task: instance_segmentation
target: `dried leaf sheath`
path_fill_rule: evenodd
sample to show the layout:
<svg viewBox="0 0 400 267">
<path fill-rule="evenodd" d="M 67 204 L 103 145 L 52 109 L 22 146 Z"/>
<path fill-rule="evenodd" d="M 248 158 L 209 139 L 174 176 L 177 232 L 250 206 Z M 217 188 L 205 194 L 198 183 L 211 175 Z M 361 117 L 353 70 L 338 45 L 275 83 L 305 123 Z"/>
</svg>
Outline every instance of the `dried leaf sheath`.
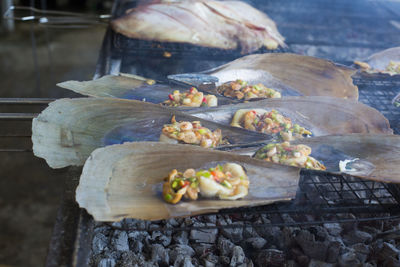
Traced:
<svg viewBox="0 0 400 267">
<path fill-rule="evenodd" d="M 349 100 L 327 97 L 315 97 L 287 97 L 280 99 L 271 99 L 232 105 L 226 105 L 210 109 L 192 110 L 187 113 L 209 120 L 212 120 L 222 124 L 230 124 L 234 113 L 241 109 L 261 109 L 270 110 L 274 109 L 292 119 L 293 123 L 297 123 L 310 129 L 315 136 L 345 133 L 359 133 L 392 134 L 393 132 L 387 119 L 377 110 L 359 102 Z"/>
<path fill-rule="evenodd" d="M 219 79 L 219 83 L 240 79 L 248 81 L 252 83 L 262 83 L 269 87 L 279 89 L 285 94 L 285 92 L 296 92 L 305 96 L 329 96 L 350 99 L 358 99 L 358 88 L 353 84 L 351 76 L 357 71 L 344 66 L 340 66 L 330 61 L 313 57 L 286 53 L 272 53 L 268 54 L 256 54 L 243 57 L 204 73 L 215 76 Z"/>
<path fill-rule="evenodd" d="M 277 90 L 281 92 L 283 97 L 290 95 L 319 96 L 327 96 L 351 99 L 358 99 L 358 88 L 353 85 L 351 76 L 355 73 L 355 70 L 345 67 L 337 65 L 329 61 L 312 57 L 292 54 L 273 53 L 275 54 L 256 54 L 240 58 L 234 61 L 210 70 L 205 71 L 204 73 L 218 77 L 220 84 L 238 79 L 246 80 L 251 84 L 263 83 L 266 86 Z M 149 85 L 144 78 L 139 77 L 133 78 L 122 76 L 116 76 L 108 75 L 97 80 L 80 82 L 78 81 L 68 81 L 57 84 L 63 88 L 68 89 L 81 94 L 96 97 L 108 97 L 143 100 L 154 103 L 160 103 L 167 99 L 168 95 L 174 90 L 171 86 L 160 84 Z M 220 97 L 219 102 L 223 104 Z"/>
<path fill-rule="evenodd" d="M 223 136 L 227 138 L 230 144 L 244 144 L 271 139 L 266 135 L 208 121 L 171 109 L 164 108 L 158 105 L 136 101 L 106 98 L 80 98 L 76 99 L 66 99 L 58 100 L 50 104 L 32 123 L 32 138 L 34 154 L 45 159 L 52 168 L 60 168 L 72 165 L 81 166 L 93 150 L 104 145 L 120 143 L 127 141 L 158 141 L 161 133 L 162 125 L 170 123 L 173 114 L 178 121 L 200 121 L 203 126 L 212 130 L 221 129 Z"/>
<path fill-rule="evenodd" d="M 140 142 L 105 147 L 95 150 L 85 164 L 76 195 L 76 199 L 80 206 L 86 209 L 98 221 L 116 221 L 126 218 L 133 218 L 151 220 L 166 219 L 172 217 L 179 217 L 214 212 L 221 209 L 244 206 L 253 206 L 267 204 L 278 201 L 288 200 L 294 197 L 298 186 L 299 172 L 296 168 L 271 164 L 240 155 L 185 145 L 176 145 L 146 142 Z M 163 177 L 167 176 L 172 168 L 183 169 L 192 168 L 199 168 L 218 162 L 236 162 L 245 168 L 250 181 L 249 195 L 243 199 L 234 201 L 228 201 L 209 199 L 202 199 L 197 201 L 185 202 L 175 205 L 168 204 L 162 201 L 160 188 Z"/>
</svg>

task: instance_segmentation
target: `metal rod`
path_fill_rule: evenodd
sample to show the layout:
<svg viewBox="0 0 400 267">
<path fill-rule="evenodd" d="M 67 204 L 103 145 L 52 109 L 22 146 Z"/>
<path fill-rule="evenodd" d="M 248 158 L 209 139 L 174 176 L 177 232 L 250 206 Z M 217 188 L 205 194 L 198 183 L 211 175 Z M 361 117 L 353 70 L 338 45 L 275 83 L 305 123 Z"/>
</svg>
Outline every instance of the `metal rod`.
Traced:
<svg viewBox="0 0 400 267">
<path fill-rule="evenodd" d="M 4 13 L 3 18 L 6 20 L 29 21 L 37 21 L 39 25 L 42 25 L 59 28 L 77 28 L 86 27 L 92 25 L 108 25 L 108 21 L 112 16 L 108 14 L 97 15 L 69 12 L 49 10 L 44 10 L 26 6 L 12 6 Z M 17 15 L 18 12 L 23 12 L 26 14 Z"/>
<path fill-rule="evenodd" d="M 0 98 L 0 104 L 47 104 L 58 99 L 54 98 Z"/>
<path fill-rule="evenodd" d="M 0 120 L 31 120 L 36 117 L 38 116 L 38 114 L 32 113 L 0 113 Z"/>
<path fill-rule="evenodd" d="M 14 152 L 31 152 L 34 150 L 30 149 L 0 149 L 0 153 L 3 152 L 7 153 Z"/>
</svg>

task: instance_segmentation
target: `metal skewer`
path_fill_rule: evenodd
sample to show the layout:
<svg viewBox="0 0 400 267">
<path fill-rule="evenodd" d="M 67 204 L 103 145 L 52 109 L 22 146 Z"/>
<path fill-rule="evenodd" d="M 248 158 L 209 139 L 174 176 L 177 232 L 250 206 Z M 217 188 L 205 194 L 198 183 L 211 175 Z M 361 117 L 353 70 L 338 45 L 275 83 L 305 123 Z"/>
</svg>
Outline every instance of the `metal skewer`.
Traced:
<svg viewBox="0 0 400 267">
<path fill-rule="evenodd" d="M 94 25 L 108 25 L 108 22 L 112 15 L 107 14 L 97 15 L 86 14 L 71 12 L 62 11 L 46 10 L 38 9 L 33 7 L 23 6 L 10 6 L 6 11 L 3 16 L 4 19 L 19 21 L 33 21 L 38 22 L 39 25 L 56 28 L 79 28 L 86 27 Z"/>
</svg>

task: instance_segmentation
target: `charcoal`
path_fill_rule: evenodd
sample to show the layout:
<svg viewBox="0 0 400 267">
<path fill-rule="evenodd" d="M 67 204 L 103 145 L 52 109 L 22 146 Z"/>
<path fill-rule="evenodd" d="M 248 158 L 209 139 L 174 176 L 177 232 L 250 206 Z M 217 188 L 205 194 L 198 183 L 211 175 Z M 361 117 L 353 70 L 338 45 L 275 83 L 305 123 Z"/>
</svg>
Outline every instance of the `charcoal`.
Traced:
<svg viewBox="0 0 400 267">
<path fill-rule="evenodd" d="M 174 245 L 170 247 L 170 249 L 169 256 L 172 262 L 176 262 L 175 261 L 179 254 L 180 255 L 192 257 L 195 253 L 195 251 L 190 246 L 186 245 Z"/>
<path fill-rule="evenodd" d="M 218 239 L 217 243 L 217 247 L 220 252 L 221 255 L 230 257 L 234 246 L 235 246 L 230 240 L 225 238 L 221 236 Z"/>
<path fill-rule="evenodd" d="M 142 253 L 143 249 L 143 245 L 144 246 L 142 241 L 138 240 L 136 240 L 135 242 L 134 240 L 132 247 L 132 251 L 138 254 L 138 253 Z"/>
<path fill-rule="evenodd" d="M 94 235 L 92 242 L 92 251 L 94 255 L 100 254 L 102 252 L 107 248 L 108 242 L 108 237 L 101 233 L 98 233 Z"/>
<path fill-rule="evenodd" d="M 266 249 L 261 251 L 258 255 L 256 259 L 256 262 L 258 266 L 283 266 L 285 262 L 285 255 L 282 251 L 273 249 Z"/>
<path fill-rule="evenodd" d="M 295 247 L 290 250 L 292 257 L 293 258 L 298 262 L 300 266 L 307 266 L 310 260 L 309 257 L 302 252 L 301 249 Z"/>
<path fill-rule="evenodd" d="M 241 227 L 234 227 L 232 228 L 223 228 L 222 227 L 221 232 L 225 237 L 229 239 L 234 243 L 239 243 L 243 238 L 243 228 Z"/>
<path fill-rule="evenodd" d="M 293 238 L 294 234 L 294 232 L 298 232 L 298 228 L 288 227 L 284 227 L 282 230 L 282 234 L 278 238 L 277 242 L 280 243 L 277 245 L 280 245 L 280 248 L 284 248 L 291 247 L 293 246 L 295 242 Z"/>
<path fill-rule="evenodd" d="M 183 255 L 179 254 L 173 262 L 173 266 L 176 267 L 181 267 L 186 257 Z"/>
<path fill-rule="evenodd" d="M 228 266 L 229 265 L 231 260 L 230 257 L 224 256 L 219 256 L 219 263 L 224 266 Z"/>
<path fill-rule="evenodd" d="M 261 228 L 257 229 L 257 231 L 261 237 L 265 238 L 267 241 L 271 241 L 277 239 L 282 234 L 281 229 L 282 228 L 276 227 L 269 227 L 267 228 Z"/>
<path fill-rule="evenodd" d="M 309 232 L 305 230 L 301 230 L 295 237 L 295 239 L 298 244 L 302 249 L 303 250 L 305 255 L 309 256 L 311 258 L 323 261 L 327 258 L 326 257 L 329 245 L 329 242 L 325 241 L 324 242 L 318 241 L 315 240 L 315 236 Z"/>
<path fill-rule="evenodd" d="M 122 228 L 122 221 L 118 221 L 120 222 L 113 222 L 111 225 L 112 227 L 117 228 Z"/>
<path fill-rule="evenodd" d="M 260 237 L 251 237 L 253 238 L 249 238 L 244 241 L 245 245 L 249 246 L 251 248 L 256 249 L 260 249 L 264 247 L 267 242 L 264 238 Z"/>
<path fill-rule="evenodd" d="M 400 261 L 398 259 L 391 257 L 390 257 L 386 259 L 382 265 L 384 266 L 391 267 L 396 267 L 400 266 Z"/>
<path fill-rule="evenodd" d="M 142 266 L 145 264 L 145 259 L 143 255 L 135 253 L 131 251 L 126 251 L 128 252 L 123 252 L 121 255 L 121 259 L 119 263 L 119 266 L 129 267 L 133 267 Z"/>
<path fill-rule="evenodd" d="M 165 235 L 159 231 L 153 231 L 150 240 L 151 244 L 152 243 L 162 244 L 164 247 L 168 246 L 171 242 L 171 236 Z"/>
<path fill-rule="evenodd" d="M 311 261 L 309 263 L 308 267 L 334 267 L 335 265 L 335 264 L 324 262 L 313 259 L 311 259 Z"/>
<path fill-rule="evenodd" d="M 195 223 L 196 220 L 195 219 L 190 217 L 186 217 L 181 224 L 181 227 L 186 227 L 194 225 L 192 224 Z"/>
<path fill-rule="evenodd" d="M 205 267 L 213 267 L 217 265 L 219 261 L 219 260 L 218 256 L 215 255 L 211 253 L 210 253 L 205 257 L 203 259 L 203 263 Z"/>
<path fill-rule="evenodd" d="M 214 243 L 216 240 L 218 232 L 218 229 L 202 229 L 200 230 L 191 230 L 190 233 L 190 240 L 193 240 L 197 242 L 204 243 Z"/>
<path fill-rule="evenodd" d="M 342 243 L 337 241 L 334 241 L 330 243 L 329 246 L 327 253 L 326 262 L 329 263 L 333 263 L 337 262 L 338 256 L 339 256 L 341 251 L 343 247 Z"/>
<path fill-rule="evenodd" d="M 103 224 L 100 224 L 100 225 L 94 228 L 94 233 L 95 235 L 99 233 L 104 234 L 102 235 L 108 236 L 110 233 L 111 229 L 110 227 Z"/>
<path fill-rule="evenodd" d="M 98 263 L 97 267 L 114 267 L 116 265 L 116 261 L 115 260 L 111 258 L 106 258 L 108 259 L 103 259 Z"/>
<path fill-rule="evenodd" d="M 189 241 L 188 236 L 188 232 L 184 231 L 180 231 L 176 233 L 175 233 L 172 238 L 175 244 L 178 244 L 187 245 Z"/>
<path fill-rule="evenodd" d="M 348 251 L 339 256 L 338 263 L 340 267 L 355 266 L 360 266 L 361 264 L 361 263 L 357 257 L 357 254 L 353 251 Z"/>
<path fill-rule="evenodd" d="M 177 227 L 182 223 L 182 219 L 178 219 L 172 218 L 170 219 L 169 220 L 168 218 L 167 223 L 173 227 Z"/>
<path fill-rule="evenodd" d="M 356 230 L 358 231 L 352 231 L 343 236 L 343 242 L 347 245 L 353 245 L 359 243 L 370 243 L 372 240 L 372 235 L 366 232 L 360 231 Z"/>
<path fill-rule="evenodd" d="M 308 231 L 312 233 L 314 236 L 316 241 L 323 241 L 331 239 L 329 238 L 329 234 L 326 228 L 319 226 L 315 226 L 308 228 Z"/>
<path fill-rule="evenodd" d="M 138 240 L 136 241 L 141 241 L 145 239 L 145 238 L 149 236 L 149 233 L 145 231 L 132 231 L 128 233 L 128 236 L 130 240 L 134 241 Z"/>
<path fill-rule="evenodd" d="M 241 264 L 245 262 L 246 257 L 244 252 L 242 248 L 243 247 L 238 246 L 234 246 L 232 250 L 232 255 L 230 263 L 230 266 L 233 267 Z"/>
<path fill-rule="evenodd" d="M 113 234 L 111 242 L 115 250 L 120 251 L 129 251 L 129 247 L 128 236 L 126 232 L 124 231 L 115 230 Z"/>
<path fill-rule="evenodd" d="M 194 267 L 196 266 L 192 263 L 192 259 L 189 257 L 185 257 L 183 262 L 182 267 Z"/>
<path fill-rule="evenodd" d="M 108 249 L 104 251 L 102 255 L 105 257 L 103 258 L 109 258 L 118 259 L 122 256 L 120 255 L 124 252 L 113 250 Z"/>
<path fill-rule="evenodd" d="M 353 221 L 341 223 L 341 226 L 344 232 L 349 232 L 358 230 L 357 229 L 358 223 L 355 221 L 356 219 L 355 215 L 351 214 L 339 214 L 341 213 L 337 214 L 338 219 L 344 219 L 355 220 Z"/>
<path fill-rule="evenodd" d="M 360 261 L 360 262 L 364 263 L 367 259 L 370 253 L 370 247 L 362 243 L 357 243 L 359 244 L 356 244 L 351 247 L 355 252 L 357 256 L 357 257 Z"/>
<path fill-rule="evenodd" d="M 205 216 L 205 218 L 206 222 L 215 224 L 217 223 L 217 219 L 216 215 L 207 215 L 209 216 Z"/>
<path fill-rule="evenodd" d="M 124 226 L 129 229 L 132 230 L 147 230 L 149 225 L 150 225 L 150 222 L 148 221 L 133 219 L 125 219 L 124 222 Z"/>
<path fill-rule="evenodd" d="M 377 254 L 379 255 L 378 259 L 383 261 L 390 257 L 396 258 L 400 256 L 400 250 L 398 249 L 393 245 L 387 242 L 382 242 L 384 243 L 380 246 L 378 247 L 380 248 Z"/>
<path fill-rule="evenodd" d="M 299 265 L 295 262 L 297 261 L 292 260 L 288 260 L 286 263 L 286 266 L 284 267 L 298 267 Z"/>
<path fill-rule="evenodd" d="M 259 237 L 259 235 L 256 230 L 252 227 L 248 226 L 250 227 L 245 227 L 243 230 L 243 238 L 247 239 L 245 238 Z"/>
<path fill-rule="evenodd" d="M 151 261 L 158 264 L 163 266 L 166 265 L 168 266 L 169 264 L 169 251 L 159 244 L 155 244 L 152 246 L 151 255 Z"/>
<path fill-rule="evenodd" d="M 381 233 L 381 230 L 377 229 L 378 228 L 367 226 L 363 226 L 365 227 L 360 228 L 361 230 L 370 234 L 373 236 L 377 235 L 377 234 Z"/>
<path fill-rule="evenodd" d="M 325 223 L 324 226 L 326 228 L 330 235 L 335 236 L 339 236 L 341 234 L 342 230 L 342 228 L 340 224 L 338 223 Z"/>
<path fill-rule="evenodd" d="M 205 243 L 194 243 L 196 244 L 192 244 L 193 250 L 194 248 L 195 254 L 199 257 L 203 257 L 209 253 L 213 250 L 213 244 Z"/>
</svg>

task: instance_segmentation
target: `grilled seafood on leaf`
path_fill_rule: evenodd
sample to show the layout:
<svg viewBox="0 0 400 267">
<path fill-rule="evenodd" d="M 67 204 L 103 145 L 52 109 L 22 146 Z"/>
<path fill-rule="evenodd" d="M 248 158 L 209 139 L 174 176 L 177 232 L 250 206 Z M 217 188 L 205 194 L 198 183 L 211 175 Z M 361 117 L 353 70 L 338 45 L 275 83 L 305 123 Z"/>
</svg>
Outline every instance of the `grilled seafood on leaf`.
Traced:
<svg viewBox="0 0 400 267">
<path fill-rule="evenodd" d="M 174 107 L 187 107 L 214 106 L 227 104 L 233 102 L 232 100 L 224 97 L 221 99 L 211 94 L 205 94 L 198 89 L 197 86 L 201 87 L 202 83 L 196 83 L 196 85 L 176 85 L 172 86 L 168 84 L 156 83 L 152 80 L 147 79 L 139 76 L 123 75 L 118 76 L 106 75 L 96 80 L 88 81 L 68 81 L 57 84 L 57 86 L 70 90 L 83 95 L 94 97 L 110 97 L 115 98 L 135 100 Z"/>
<path fill-rule="evenodd" d="M 178 203 L 182 197 L 192 200 L 197 200 L 199 195 L 209 198 L 217 197 L 226 200 L 234 200 L 245 197 L 248 193 L 249 181 L 245 172 L 239 164 L 233 163 L 227 163 L 222 166 L 218 165 L 216 167 L 206 170 L 202 169 L 197 171 L 191 168 L 186 170 L 182 173 L 177 171 L 176 169 L 172 170 L 163 185 L 163 196 L 165 201 L 172 204 Z"/>
<path fill-rule="evenodd" d="M 177 122 L 174 115 L 171 120 L 171 124 L 167 124 L 163 126 L 161 135 L 160 136 L 160 142 L 173 143 L 178 144 L 176 143 L 180 142 L 188 144 L 194 144 L 202 146 L 200 147 L 211 148 L 216 147 L 221 144 L 227 144 L 227 141 L 222 141 L 222 133 L 220 129 L 216 129 L 214 132 L 207 128 L 202 126 L 200 121 L 186 122 L 188 121 Z"/>
<path fill-rule="evenodd" d="M 167 76 L 172 81 L 178 81 L 185 86 L 171 88 L 170 85 L 155 83 L 143 77 L 112 76 L 108 75 L 96 80 L 80 82 L 76 81 L 66 81 L 57 85 L 84 95 L 99 97 L 110 97 L 139 100 L 159 104 L 169 99 L 169 95 L 175 90 L 185 91 L 192 86 L 196 87 L 199 91 L 217 96 L 219 105 L 238 102 L 237 98 L 225 97 L 218 92 L 217 87 L 239 79 L 251 85 L 261 84 L 267 88 L 273 88 L 274 92 L 265 90 L 275 96 L 311 96 L 326 96 L 350 99 L 358 99 L 358 88 L 354 85 L 351 77 L 357 70 L 337 65 L 329 61 L 312 57 L 290 54 L 275 53 L 277 54 L 257 54 L 243 57 L 231 62 L 198 75 L 194 74 L 180 74 Z M 216 86 L 201 86 L 205 83 L 213 84 L 217 81 Z"/>
<path fill-rule="evenodd" d="M 302 144 L 296 145 L 291 145 L 288 141 L 281 143 L 272 143 L 265 146 L 263 148 L 256 152 L 255 157 L 256 158 L 275 163 L 303 168 L 317 170 L 326 170 L 326 167 L 316 159 L 310 156 L 311 152 L 311 147 Z"/>
<path fill-rule="evenodd" d="M 305 136 L 309 136 L 313 134 L 308 130 L 298 124 L 292 124 L 291 119 L 282 115 L 274 109 L 269 112 L 265 110 L 259 109 L 241 109 L 236 112 L 231 123 L 232 126 L 244 128 L 249 130 L 256 131 L 268 134 L 279 134 L 280 138 L 284 141 L 290 141 L 296 138 L 301 138 Z"/>
<path fill-rule="evenodd" d="M 168 95 L 169 99 L 163 102 L 163 104 L 169 106 L 174 107 L 178 106 L 197 107 L 204 106 L 213 107 L 218 105 L 218 100 L 216 96 L 212 95 L 204 95 L 203 93 L 198 91 L 195 87 L 192 87 L 189 91 L 181 93 L 179 90 L 175 90 L 173 93 Z"/>
<path fill-rule="evenodd" d="M 210 213 L 229 208 L 264 205 L 279 201 L 289 200 L 295 197 L 298 188 L 299 174 L 299 169 L 287 166 L 282 166 L 232 153 L 201 148 L 197 146 L 179 145 L 151 142 L 134 142 L 100 148 L 95 150 L 85 163 L 76 192 L 76 201 L 92 215 L 96 221 L 118 221 L 124 218 L 132 218 L 148 220 L 156 220 Z M 182 198 L 188 197 L 188 201 L 177 201 Z M 170 173 L 166 181 L 161 180 Z M 177 171 L 170 171 L 174 169 L 181 170 L 181 174 Z"/>
<path fill-rule="evenodd" d="M 225 49 L 234 49 L 241 48 L 242 53 L 249 53 L 255 51 L 264 46 L 268 49 L 275 49 L 279 46 L 285 47 L 284 38 L 280 35 L 274 22 L 265 14 L 252 7 L 246 3 L 239 1 L 227 1 L 198 0 L 192 1 L 155 2 L 141 5 L 135 8 L 127 10 L 125 15 L 111 22 L 112 28 L 117 32 L 131 38 L 164 42 L 187 43 L 201 46 Z"/>
<path fill-rule="evenodd" d="M 288 97 L 280 99 L 269 99 L 253 102 L 209 108 L 194 109 L 187 112 L 197 117 L 227 125 L 244 128 L 278 136 L 280 140 L 289 141 L 300 137 L 330 135 L 334 134 L 357 133 L 362 133 L 389 134 L 393 133 L 388 121 L 380 112 L 368 106 L 361 103 L 343 99 L 327 97 L 317 97 Z M 279 132 L 282 132 L 282 137 Z"/>
<path fill-rule="evenodd" d="M 380 73 L 392 75 L 396 75 L 400 74 L 400 47 L 393 47 L 395 48 L 390 48 L 372 55 L 368 58 L 360 61 L 355 59 L 354 64 L 357 65 L 363 71 L 370 73 Z"/>
<path fill-rule="evenodd" d="M 283 96 L 328 96 L 349 99 L 358 99 L 358 88 L 353 83 L 351 76 L 356 73 L 355 69 L 336 64 L 330 61 L 313 57 L 286 53 L 270 53 L 266 54 L 254 54 L 243 57 L 226 64 L 204 72 L 202 73 L 217 77 L 219 79 L 218 86 L 228 82 L 239 80 L 245 81 L 249 84 L 262 84 L 277 91 Z"/>
<path fill-rule="evenodd" d="M 229 97 L 236 98 L 240 100 L 242 99 L 247 100 L 257 98 L 281 98 L 281 94 L 273 89 L 267 87 L 260 83 L 254 85 L 250 85 L 245 81 L 239 80 L 234 81 L 230 82 L 220 85 L 216 90 L 222 95 Z"/>
<path fill-rule="evenodd" d="M 281 164 L 287 164 L 308 169 L 323 170 L 334 173 L 345 173 L 362 178 L 383 182 L 387 182 L 400 183 L 400 135 L 352 134 L 345 134 L 343 135 L 334 135 L 313 137 L 295 140 L 290 143 L 285 142 L 281 144 L 270 144 L 260 149 L 255 153 L 255 157 L 261 159 Z M 309 154 L 313 156 L 310 162 Z M 239 150 L 235 153 L 241 153 Z M 247 149 L 246 153 L 250 153 Z"/>
<path fill-rule="evenodd" d="M 253 132 L 203 119 L 172 109 L 149 103 L 138 101 L 107 98 L 78 98 L 74 99 L 61 99 L 50 104 L 32 123 L 32 138 L 34 155 L 44 158 L 51 167 L 60 168 L 72 165 L 81 166 L 93 150 L 100 147 L 127 142 L 150 141 L 159 141 L 161 136 L 161 141 L 183 142 L 206 147 L 223 147 L 227 149 L 232 146 L 260 142 L 273 138 L 257 132 Z M 176 118 L 175 122 L 170 123 L 172 117 Z M 177 130 L 171 132 L 172 128 Z"/>
</svg>

